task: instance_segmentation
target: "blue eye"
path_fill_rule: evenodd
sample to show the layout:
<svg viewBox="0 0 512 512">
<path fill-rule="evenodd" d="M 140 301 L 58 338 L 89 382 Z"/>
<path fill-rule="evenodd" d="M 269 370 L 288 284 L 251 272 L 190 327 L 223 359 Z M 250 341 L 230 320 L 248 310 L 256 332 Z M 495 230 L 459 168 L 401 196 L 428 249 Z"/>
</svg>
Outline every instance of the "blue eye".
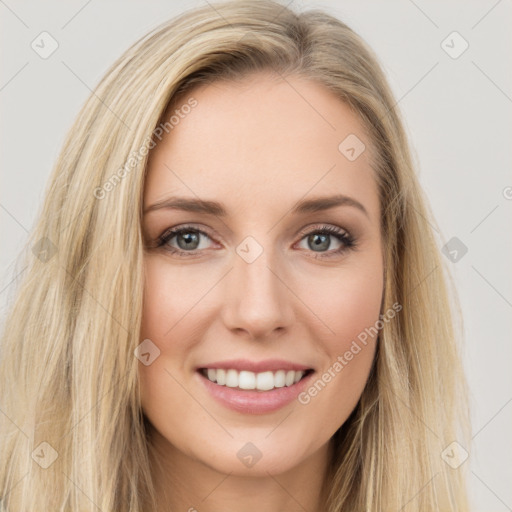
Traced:
<svg viewBox="0 0 512 512">
<path fill-rule="evenodd" d="M 340 254 L 355 247 L 355 239 L 345 231 L 334 226 L 322 225 L 320 227 L 301 233 L 300 243 L 305 240 L 307 244 L 307 249 L 314 253 L 315 258 L 325 258 Z M 192 226 L 182 226 L 178 228 L 173 228 L 166 231 L 157 239 L 157 247 L 161 247 L 170 252 L 177 255 L 187 257 L 196 255 L 203 250 L 208 248 L 208 243 L 201 244 L 202 240 L 212 240 L 210 236 L 204 231 Z M 339 247 L 330 250 L 333 239 L 334 238 Z"/>
<path fill-rule="evenodd" d="M 345 251 L 355 247 L 355 239 L 345 231 L 333 226 L 324 225 L 307 233 L 304 237 L 307 244 L 307 248 L 312 250 L 315 253 L 321 257 L 328 257 L 340 254 Z M 333 237 L 334 237 L 340 246 L 337 248 L 329 251 Z"/>
<path fill-rule="evenodd" d="M 165 249 L 171 252 L 185 255 L 194 254 L 199 250 L 206 248 L 204 247 L 200 247 L 201 237 L 210 238 L 208 234 L 198 228 L 188 227 L 181 227 L 166 231 L 164 234 L 159 237 L 158 242 L 159 247 L 165 246 Z M 173 247 L 170 243 L 175 237 L 178 247 Z"/>
</svg>

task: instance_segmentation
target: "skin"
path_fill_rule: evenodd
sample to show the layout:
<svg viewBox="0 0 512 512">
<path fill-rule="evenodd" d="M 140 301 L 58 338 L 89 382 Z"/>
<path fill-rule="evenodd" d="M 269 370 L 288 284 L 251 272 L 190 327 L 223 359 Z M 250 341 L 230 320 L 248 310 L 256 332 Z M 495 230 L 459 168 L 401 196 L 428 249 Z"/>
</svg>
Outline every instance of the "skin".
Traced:
<svg viewBox="0 0 512 512">
<path fill-rule="evenodd" d="M 180 101 L 182 105 L 192 96 L 199 103 L 151 151 L 144 193 L 144 209 L 171 195 L 220 201 L 227 210 L 227 217 L 163 208 L 144 214 L 143 230 L 147 248 L 145 254 L 145 291 L 141 340 L 149 338 L 161 352 L 149 366 L 139 364 L 142 408 L 151 425 L 151 445 L 160 510 L 203 511 L 321 511 L 321 490 L 330 451 L 330 439 L 354 409 L 367 382 L 377 343 L 373 338 L 306 406 L 296 401 L 270 414 L 246 414 L 229 410 L 210 397 L 195 369 L 200 364 L 239 357 L 255 360 L 282 358 L 314 368 L 318 377 L 348 350 L 360 332 L 378 321 L 383 291 L 383 261 L 378 190 L 369 161 L 368 141 L 359 118 L 327 89 L 307 79 L 291 76 L 284 79 L 260 71 L 236 83 L 223 81 L 195 89 Z M 193 256 L 179 256 L 154 242 L 168 229 L 186 224 L 205 231 Z M 368 212 L 344 204 L 324 211 L 290 214 L 297 201 L 341 192 L 361 203 Z M 356 238 L 356 247 L 334 255 L 345 244 L 330 234 L 319 250 L 307 237 L 323 225 L 334 226 Z M 351 132 L 365 142 L 367 150 L 351 162 L 337 148 Z M 250 264 L 235 251 L 248 235 L 254 238 L 264 251 Z M 241 463 L 236 453 L 249 441 L 262 453 L 261 459 L 250 468 Z M 186 241 L 178 235 L 167 242 L 167 246 L 187 251 Z"/>
</svg>

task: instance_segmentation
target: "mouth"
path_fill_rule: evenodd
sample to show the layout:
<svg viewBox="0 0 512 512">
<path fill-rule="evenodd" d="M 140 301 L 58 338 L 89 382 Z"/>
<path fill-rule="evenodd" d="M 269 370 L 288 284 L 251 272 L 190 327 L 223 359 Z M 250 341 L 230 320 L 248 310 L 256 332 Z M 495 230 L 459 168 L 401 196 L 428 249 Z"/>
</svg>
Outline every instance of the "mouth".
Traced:
<svg viewBox="0 0 512 512">
<path fill-rule="evenodd" d="M 199 368 L 198 371 L 202 377 L 219 386 L 225 387 L 240 391 L 248 391 L 267 392 L 282 388 L 289 388 L 306 378 L 314 372 L 314 369 L 296 370 L 289 370 L 281 369 L 274 371 L 255 372 L 247 370 L 242 370 L 218 368 Z"/>
<path fill-rule="evenodd" d="M 257 361 L 250 359 L 232 359 L 200 364 L 196 369 L 195 373 L 206 395 L 224 407 L 243 414 L 265 414 L 274 412 L 293 403 L 301 392 L 310 384 L 316 372 L 314 368 L 284 359 L 269 359 Z"/>
</svg>

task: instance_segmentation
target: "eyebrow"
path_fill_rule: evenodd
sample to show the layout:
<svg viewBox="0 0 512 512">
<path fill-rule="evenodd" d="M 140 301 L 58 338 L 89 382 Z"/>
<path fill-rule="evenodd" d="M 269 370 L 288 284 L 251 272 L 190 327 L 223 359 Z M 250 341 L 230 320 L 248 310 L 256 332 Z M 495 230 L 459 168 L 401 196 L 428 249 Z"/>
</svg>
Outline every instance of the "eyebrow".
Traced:
<svg viewBox="0 0 512 512">
<path fill-rule="evenodd" d="M 161 200 L 147 207 L 143 213 L 145 214 L 152 211 L 163 209 L 178 209 L 191 212 L 207 214 L 223 217 L 228 216 L 227 211 L 220 202 L 209 200 L 204 200 L 196 198 L 177 197 L 173 196 Z M 299 201 L 291 210 L 291 214 L 302 214 L 322 211 L 341 206 L 346 206 L 353 207 L 359 210 L 369 217 L 368 211 L 360 202 L 348 196 L 341 194 L 325 196 Z"/>
</svg>

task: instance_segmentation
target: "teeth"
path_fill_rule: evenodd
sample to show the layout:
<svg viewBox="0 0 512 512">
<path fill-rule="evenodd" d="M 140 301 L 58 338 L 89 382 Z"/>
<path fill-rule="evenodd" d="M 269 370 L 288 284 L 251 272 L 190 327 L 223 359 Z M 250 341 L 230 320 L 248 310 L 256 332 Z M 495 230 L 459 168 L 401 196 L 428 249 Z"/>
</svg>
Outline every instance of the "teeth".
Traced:
<svg viewBox="0 0 512 512">
<path fill-rule="evenodd" d="M 275 388 L 288 387 L 299 381 L 304 376 L 305 372 L 292 370 L 288 371 L 283 370 L 279 370 L 275 372 L 269 371 L 259 373 L 255 373 L 250 371 L 239 371 L 232 369 L 227 370 L 221 369 L 210 369 L 202 370 L 202 374 L 212 382 L 229 387 L 247 390 L 254 390 L 267 391 Z"/>
<path fill-rule="evenodd" d="M 208 372 L 208 378 L 214 382 L 216 378 L 218 384 L 223 385 L 227 384 L 226 383 L 226 371 L 222 369 L 217 370 L 213 369 L 209 371 L 213 372 L 212 378 Z"/>
</svg>

